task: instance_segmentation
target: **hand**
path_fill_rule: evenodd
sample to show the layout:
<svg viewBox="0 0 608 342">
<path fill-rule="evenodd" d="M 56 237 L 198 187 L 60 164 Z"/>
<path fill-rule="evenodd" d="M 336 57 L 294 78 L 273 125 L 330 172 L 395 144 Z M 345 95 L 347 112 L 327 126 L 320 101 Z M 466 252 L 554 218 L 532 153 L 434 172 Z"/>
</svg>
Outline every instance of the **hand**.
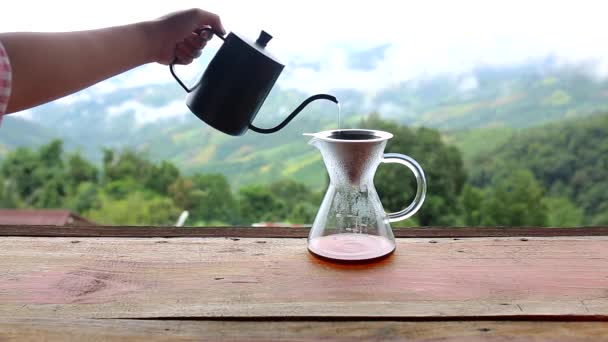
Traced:
<svg viewBox="0 0 608 342">
<path fill-rule="evenodd" d="M 147 35 L 151 39 L 152 55 L 153 60 L 159 63 L 166 65 L 170 64 L 177 57 L 177 64 L 190 64 L 194 59 L 199 57 L 203 48 L 212 36 L 205 32 L 201 35 L 196 34 L 195 31 L 204 27 L 211 27 L 215 31 L 224 35 L 225 31 L 218 15 L 198 9 L 192 9 L 169 14 L 151 22 L 151 32 Z"/>
<path fill-rule="evenodd" d="M 52 33 L 20 32 L 14 33 L 0 33 L 0 38 L 11 60 L 12 74 L 12 85 L 11 96 L 7 109 L 7 113 L 23 110 L 63 97 L 136 67 L 152 62 L 170 64 L 176 57 L 179 64 L 190 64 L 194 58 L 199 56 L 209 37 L 200 37 L 193 32 L 204 27 L 212 27 L 216 33 L 224 35 L 225 31 L 217 15 L 198 9 L 192 9 L 170 14 L 155 20 L 93 30 Z"/>
</svg>

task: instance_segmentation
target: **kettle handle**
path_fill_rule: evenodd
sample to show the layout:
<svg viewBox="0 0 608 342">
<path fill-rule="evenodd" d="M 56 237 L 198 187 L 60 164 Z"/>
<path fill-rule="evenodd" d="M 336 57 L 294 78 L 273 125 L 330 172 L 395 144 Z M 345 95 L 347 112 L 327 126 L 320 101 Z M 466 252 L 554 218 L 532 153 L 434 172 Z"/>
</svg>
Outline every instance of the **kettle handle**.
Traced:
<svg viewBox="0 0 608 342">
<path fill-rule="evenodd" d="M 179 78 L 176 74 L 174 70 L 174 65 L 178 62 L 177 57 L 175 57 L 169 66 L 170 70 L 171 73 L 176 80 L 179 84 L 186 92 L 191 93 L 192 89 L 187 87 Z M 220 34 L 219 34 L 210 27 L 206 27 L 197 30 L 194 32 L 200 36 L 203 32 L 210 32 L 210 33 L 215 35 L 223 41 L 226 39 Z"/>
<path fill-rule="evenodd" d="M 393 153 L 385 153 L 383 156 L 382 163 L 395 163 L 403 165 L 409 168 L 415 175 L 417 186 L 416 194 L 411 204 L 403 210 L 393 213 L 388 213 L 388 222 L 395 222 L 404 220 L 414 215 L 421 207 L 426 197 L 427 184 L 425 174 L 421 166 L 412 158 L 403 154 Z"/>
</svg>

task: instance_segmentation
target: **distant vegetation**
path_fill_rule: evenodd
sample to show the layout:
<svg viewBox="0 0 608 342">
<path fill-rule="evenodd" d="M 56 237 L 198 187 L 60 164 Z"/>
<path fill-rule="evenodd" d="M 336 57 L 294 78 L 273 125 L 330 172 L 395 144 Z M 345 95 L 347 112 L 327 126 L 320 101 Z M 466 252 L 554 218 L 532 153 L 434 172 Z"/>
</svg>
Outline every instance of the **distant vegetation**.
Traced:
<svg viewBox="0 0 608 342">
<path fill-rule="evenodd" d="M 589 224 L 608 224 L 608 115 L 547 125 L 518 132 L 493 130 L 456 133 L 446 138 L 464 149 L 465 160 L 460 149 L 446 143 L 438 130 L 427 128 L 412 128 L 372 115 L 361 121 L 358 126 L 391 131 L 395 136 L 387 145 L 386 151 L 408 154 L 418 160 L 426 172 L 429 185 L 427 200 L 418 215 L 411 220 L 395 225 L 520 225 L 563 226 Z M 170 161 L 154 162 L 148 157 L 129 150 L 104 149 L 102 165 L 97 167 L 77 153 L 65 153 L 62 141 L 57 140 L 36 149 L 20 148 L 8 153 L 0 165 L 0 207 L 19 208 L 69 208 L 99 223 L 107 224 L 162 225 L 174 224 L 182 210 L 189 210 L 192 216 L 187 225 L 225 225 L 250 224 L 261 221 L 273 221 L 311 224 L 321 201 L 327 180 L 324 170 L 305 170 L 310 161 L 321 162 L 316 150 L 301 152 L 298 157 L 302 166 L 276 174 L 272 183 L 250 184 L 234 187 L 220 169 L 213 173 L 184 173 Z M 375 182 L 386 211 L 400 210 L 413 196 L 413 177 L 404 168 L 383 164 L 376 174 Z M 274 166 L 251 157 L 252 150 L 242 147 L 233 158 L 260 168 Z M 320 179 L 321 187 L 311 187 L 299 180 L 306 175 Z M 273 154 L 272 158 L 281 158 L 285 152 L 275 148 L 264 152 Z"/>
<path fill-rule="evenodd" d="M 530 195 L 536 193 L 537 199 L 543 198 L 539 212 L 546 209 L 546 223 L 551 224 L 559 224 L 563 222 L 570 224 L 590 224 L 597 225 L 608 224 L 608 116 L 604 115 L 583 120 L 569 120 L 511 134 L 510 139 L 489 153 L 480 155 L 471 162 L 470 184 L 486 189 L 485 197 L 494 199 L 503 195 L 504 191 L 522 191 Z M 521 203 L 528 208 L 535 205 L 534 201 Z M 539 216 L 533 222 L 543 222 Z"/>
<path fill-rule="evenodd" d="M 185 174 L 200 173 L 219 173 L 224 175 L 234 189 L 253 184 L 269 184 L 278 179 L 292 179 L 320 191 L 324 185 L 323 166 L 319 153 L 307 145 L 302 133 L 337 128 L 337 109 L 333 103 L 326 101 L 313 102 L 284 129 L 276 134 L 262 135 L 251 132 L 239 137 L 227 136 L 210 128 L 189 112 L 185 104 L 183 91 L 175 82 L 131 88 L 121 88 L 105 93 L 86 92 L 75 102 L 57 101 L 34 109 L 29 113 L 33 120 L 27 121 L 9 116 L 4 118 L 0 132 L 0 160 L 21 145 L 35 149 L 55 138 L 61 138 L 67 152 L 79 151 L 83 157 L 102 168 L 102 147 L 120 151 L 126 148 L 139 153 L 144 152 L 153 162 L 170 161 Z M 466 166 L 476 156 L 488 153 L 510 139 L 512 134 L 530 127 L 563 120 L 584 118 L 608 112 L 608 81 L 591 77 L 585 66 L 559 65 L 549 60 L 537 60 L 508 67 L 479 67 L 463 75 L 437 75 L 406 81 L 372 92 L 347 89 L 332 91 L 341 101 L 344 127 L 355 128 L 368 113 L 377 112 L 382 118 L 410 127 L 426 127 L 439 130 L 446 142 L 459 148 Z M 269 127 L 279 122 L 309 94 L 275 86 L 254 121 L 259 127 Z M 158 112 L 182 113 L 171 118 L 157 121 L 151 120 Z"/>
<path fill-rule="evenodd" d="M 301 133 L 337 128 L 337 107 L 331 102 L 314 102 L 279 133 L 266 136 L 251 132 L 236 138 L 218 133 L 187 112 L 182 89 L 174 83 L 132 88 L 120 88 L 102 95 L 87 91 L 75 102 L 56 101 L 29 111 L 32 121 L 6 116 L 0 129 L 0 207 L 67 207 L 104 224 L 174 224 L 182 209 L 192 212 L 188 224 L 249 224 L 264 220 L 311 224 L 328 182 L 321 156 Z M 585 66 L 559 65 L 549 60 L 539 60 L 508 67 L 479 67 L 464 75 L 440 75 L 407 81 L 369 93 L 351 88 L 334 91 L 342 103 L 344 128 L 365 127 L 390 131 L 396 136 L 387 144 L 387 151 L 409 154 L 420 162 L 428 175 L 429 193 L 423 208 L 413 219 L 397 225 L 538 225 L 555 226 L 608 224 L 608 115 L 608 81 L 592 77 Z M 405 168 L 381 164 L 374 180 L 387 212 L 398 210 L 412 199 L 413 178 Z M 259 127 L 272 127 L 309 95 L 276 86 L 254 120 Z M 175 111 L 185 114 L 157 121 L 150 120 L 154 113 Z"/>
</svg>

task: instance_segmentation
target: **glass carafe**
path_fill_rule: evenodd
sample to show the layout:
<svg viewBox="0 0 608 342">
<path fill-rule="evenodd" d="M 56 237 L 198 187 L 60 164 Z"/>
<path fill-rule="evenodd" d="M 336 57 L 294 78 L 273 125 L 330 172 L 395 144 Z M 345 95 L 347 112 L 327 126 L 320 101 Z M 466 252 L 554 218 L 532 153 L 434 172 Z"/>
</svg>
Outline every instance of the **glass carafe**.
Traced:
<svg viewBox="0 0 608 342">
<path fill-rule="evenodd" d="M 396 249 L 395 240 L 390 223 L 407 219 L 416 213 L 424 202 L 426 191 L 426 182 L 424 171 L 414 159 L 405 155 L 394 153 L 384 153 L 386 143 L 393 135 L 387 132 L 372 130 L 349 129 L 336 131 L 327 131 L 311 134 L 305 134 L 313 137 L 309 143 L 320 150 L 330 179 L 331 180 L 308 237 L 308 250 L 313 254 L 324 259 L 341 262 L 368 262 L 390 255 Z M 402 164 L 412 171 L 417 181 L 417 192 L 411 204 L 399 212 L 387 214 L 384 210 L 373 183 L 374 175 L 380 162 Z"/>
</svg>

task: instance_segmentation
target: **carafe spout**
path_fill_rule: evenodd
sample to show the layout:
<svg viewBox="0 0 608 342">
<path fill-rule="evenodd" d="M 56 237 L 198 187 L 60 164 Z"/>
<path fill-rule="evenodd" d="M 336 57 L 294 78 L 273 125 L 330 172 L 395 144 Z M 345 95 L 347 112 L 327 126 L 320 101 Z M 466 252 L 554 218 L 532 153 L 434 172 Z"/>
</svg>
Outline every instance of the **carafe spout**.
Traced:
<svg viewBox="0 0 608 342">
<path fill-rule="evenodd" d="M 320 143 L 323 141 L 317 137 L 315 133 L 303 133 L 304 136 L 309 136 L 313 138 L 310 140 L 309 140 L 308 144 L 315 147 L 320 150 Z"/>
</svg>

